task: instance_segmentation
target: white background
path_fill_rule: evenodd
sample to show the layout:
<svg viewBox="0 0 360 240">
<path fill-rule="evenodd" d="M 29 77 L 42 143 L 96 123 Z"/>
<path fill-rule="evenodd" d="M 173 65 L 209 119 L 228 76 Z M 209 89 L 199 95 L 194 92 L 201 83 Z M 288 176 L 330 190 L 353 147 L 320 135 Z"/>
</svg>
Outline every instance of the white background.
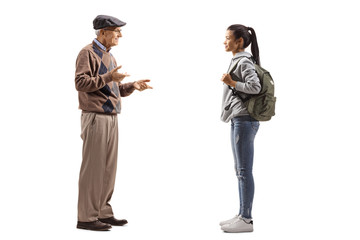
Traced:
<svg viewBox="0 0 360 240">
<path fill-rule="evenodd" d="M 359 181 L 359 117 L 358 110 L 360 38 L 358 28 L 359 16 L 356 1 L 209 1 L 72 1 L 20 1 L 2 2 L 0 10 L 1 30 L 1 104 L 0 229 L 1 239 L 214 239 L 293 239 L 337 237 L 343 239 L 359 239 L 358 227 L 360 210 Z M 123 112 L 119 115 L 120 133 L 118 171 L 112 203 L 116 217 L 129 219 L 128 227 L 115 227 L 109 232 L 97 232 L 77 230 L 77 184 L 81 161 L 80 114 L 74 82 L 75 60 L 79 51 L 95 37 L 91 21 L 99 14 L 113 15 L 128 23 L 123 29 L 123 37 L 112 52 L 125 71 L 132 75 L 126 81 L 150 78 L 154 89 L 136 93 L 123 100 Z M 232 217 L 238 210 L 237 180 L 235 175 L 229 137 L 230 125 L 220 121 L 222 86 L 220 78 L 227 68 L 232 56 L 224 51 L 223 42 L 226 28 L 237 22 L 254 28 L 257 34 L 262 65 L 270 71 L 275 81 L 277 101 L 276 115 L 270 122 L 262 123 L 257 136 L 254 170 L 256 188 L 253 212 L 255 232 L 250 234 L 226 234 L 221 231 L 218 222 Z"/>
</svg>

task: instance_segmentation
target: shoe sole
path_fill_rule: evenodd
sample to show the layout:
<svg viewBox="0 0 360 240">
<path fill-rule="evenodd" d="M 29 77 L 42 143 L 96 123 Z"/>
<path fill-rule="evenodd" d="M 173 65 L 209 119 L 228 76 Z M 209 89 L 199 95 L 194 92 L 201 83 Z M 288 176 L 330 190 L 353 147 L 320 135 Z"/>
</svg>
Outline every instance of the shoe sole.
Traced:
<svg viewBox="0 0 360 240">
<path fill-rule="evenodd" d="M 97 231 L 107 231 L 111 229 L 112 227 L 111 226 L 107 228 L 101 229 L 92 229 L 80 226 L 77 226 L 78 229 L 86 230 Z"/>
<path fill-rule="evenodd" d="M 239 230 L 238 231 L 234 230 L 235 231 L 230 230 L 226 230 L 222 229 L 225 233 L 242 233 L 249 232 L 253 232 L 253 229 Z"/>
<path fill-rule="evenodd" d="M 240 233 L 253 232 L 253 230 L 239 231 L 230 231 L 222 230 L 226 233 Z"/>
<path fill-rule="evenodd" d="M 230 229 L 226 229 L 226 226 L 222 226 L 221 229 L 222 230 L 227 233 L 239 233 L 248 232 L 252 232 L 254 231 L 253 227 L 248 229 L 237 230 L 233 229 L 235 230 Z"/>
</svg>

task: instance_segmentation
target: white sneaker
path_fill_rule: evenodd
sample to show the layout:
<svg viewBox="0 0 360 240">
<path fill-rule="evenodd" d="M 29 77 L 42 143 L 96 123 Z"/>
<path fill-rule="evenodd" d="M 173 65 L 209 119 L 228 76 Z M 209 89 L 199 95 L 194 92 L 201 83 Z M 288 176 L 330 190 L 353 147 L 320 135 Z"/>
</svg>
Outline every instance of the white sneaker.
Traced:
<svg viewBox="0 0 360 240">
<path fill-rule="evenodd" d="M 231 223 L 237 219 L 238 217 L 238 215 L 235 215 L 234 217 L 228 220 L 222 221 L 221 221 L 219 225 L 221 226 Z"/>
<path fill-rule="evenodd" d="M 232 233 L 249 232 L 253 232 L 253 224 L 252 220 L 243 219 L 241 216 L 238 216 L 234 221 L 228 224 L 223 225 L 221 228 L 223 231 Z"/>
</svg>

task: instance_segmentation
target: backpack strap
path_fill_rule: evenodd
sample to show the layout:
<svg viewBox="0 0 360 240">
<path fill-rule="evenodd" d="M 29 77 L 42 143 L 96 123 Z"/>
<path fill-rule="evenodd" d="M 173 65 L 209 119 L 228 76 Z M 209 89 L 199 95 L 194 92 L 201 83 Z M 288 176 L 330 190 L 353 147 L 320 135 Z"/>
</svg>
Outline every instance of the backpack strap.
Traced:
<svg viewBox="0 0 360 240">
<path fill-rule="evenodd" d="M 243 57 L 239 57 L 239 58 L 236 62 L 232 67 L 231 69 L 229 68 L 231 70 L 228 70 L 228 74 L 231 74 L 235 69 L 238 64 Z"/>
</svg>

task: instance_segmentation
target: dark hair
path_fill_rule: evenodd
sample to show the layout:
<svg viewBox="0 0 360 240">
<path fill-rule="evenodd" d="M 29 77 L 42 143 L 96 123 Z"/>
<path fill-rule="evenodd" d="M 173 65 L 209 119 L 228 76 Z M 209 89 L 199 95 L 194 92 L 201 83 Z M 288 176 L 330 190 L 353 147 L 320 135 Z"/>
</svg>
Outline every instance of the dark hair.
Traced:
<svg viewBox="0 0 360 240">
<path fill-rule="evenodd" d="M 233 31 L 232 32 L 236 40 L 240 38 L 243 38 L 244 44 L 244 48 L 248 47 L 251 42 L 251 51 L 256 64 L 260 65 L 260 61 L 259 50 L 256 35 L 254 29 L 250 27 L 246 27 L 243 25 L 239 24 L 236 24 L 229 26 L 227 30 Z"/>
</svg>

